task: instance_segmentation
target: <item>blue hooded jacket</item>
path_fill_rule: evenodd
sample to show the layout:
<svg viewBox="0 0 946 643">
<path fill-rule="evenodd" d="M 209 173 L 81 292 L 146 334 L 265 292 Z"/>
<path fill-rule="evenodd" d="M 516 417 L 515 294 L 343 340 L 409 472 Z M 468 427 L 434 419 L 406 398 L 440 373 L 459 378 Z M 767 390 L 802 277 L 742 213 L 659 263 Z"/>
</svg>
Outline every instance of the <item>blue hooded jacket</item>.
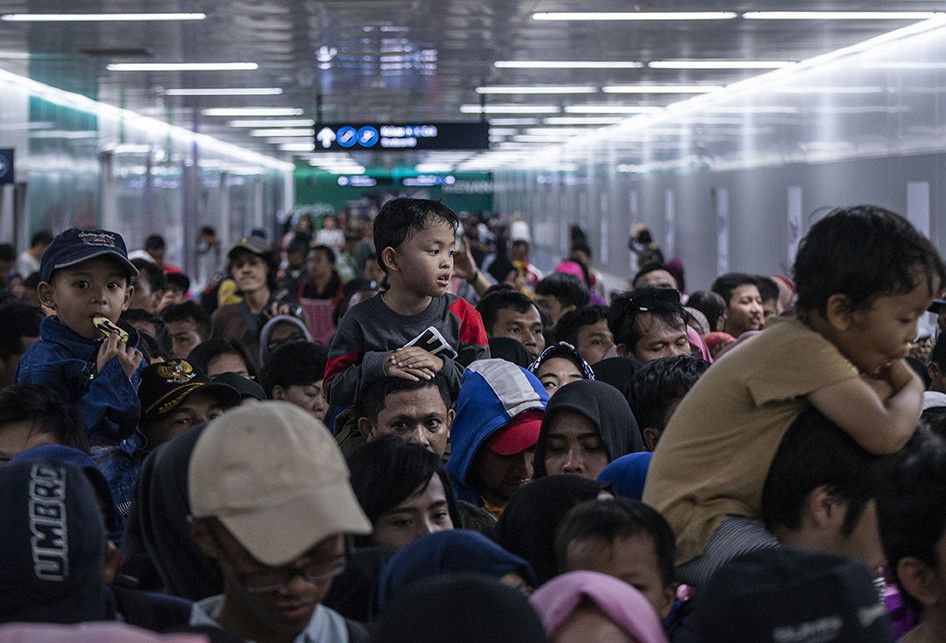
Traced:
<svg viewBox="0 0 946 643">
<path fill-rule="evenodd" d="M 481 502 L 480 494 L 466 479 L 475 455 L 485 440 L 519 414 L 533 409 L 544 410 L 548 402 L 548 395 L 536 377 L 526 369 L 501 359 L 475 360 L 465 371 L 456 406 L 456 417 L 451 428 L 451 457 L 446 467 L 453 480 L 457 498 L 479 506 Z"/>
<path fill-rule="evenodd" d="M 95 371 L 101 340 L 84 338 L 54 317 L 46 317 L 40 324 L 41 339 L 22 355 L 16 374 L 16 384 L 42 384 L 66 402 L 75 405 L 88 433 L 93 458 L 106 476 L 116 502 L 123 515 L 127 514 L 137 476 L 137 463 L 131 456 L 144 442 L 137 430 L 140 408 L 137 392 L 142 372 L 148 365 L 144 360 L 131 378 L 127 377 L 117 357 L 109 360 L 100 372 Z M 129 333 L 129 346 L 138 346 L 138 333 Z"/>
</svg>

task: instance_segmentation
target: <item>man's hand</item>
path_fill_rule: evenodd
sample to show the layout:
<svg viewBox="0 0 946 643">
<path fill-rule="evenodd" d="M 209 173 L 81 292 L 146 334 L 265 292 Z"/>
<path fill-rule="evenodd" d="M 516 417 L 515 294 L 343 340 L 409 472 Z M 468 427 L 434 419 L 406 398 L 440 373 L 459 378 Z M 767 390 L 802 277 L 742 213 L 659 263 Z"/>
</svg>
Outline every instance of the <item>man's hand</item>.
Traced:
<svg viewBox="0 0 946 643">
<path fill-rule="evenodd" d="M 102 343 L 99 350 L 97 358 L 97 370 L 101 371 L 109 360 L 117 357 L 127 377 L 131 378 L 139 366 L 143 358 L 142 353 L 137 349 L 130 347 L 120 339 L 117 333 L 111 333 Z"/>
</svg>

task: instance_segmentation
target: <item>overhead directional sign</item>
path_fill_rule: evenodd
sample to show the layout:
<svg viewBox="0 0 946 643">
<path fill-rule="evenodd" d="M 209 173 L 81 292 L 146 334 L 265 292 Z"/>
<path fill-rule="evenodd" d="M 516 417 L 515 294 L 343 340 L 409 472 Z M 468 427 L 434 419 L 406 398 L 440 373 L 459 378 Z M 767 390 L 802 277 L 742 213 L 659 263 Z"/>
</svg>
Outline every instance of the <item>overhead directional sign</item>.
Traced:
<svg viewBox="0 0 946 643">
<path fill-rule="evenodd" d="M 362 123 L 320 123 L 315 126 L 316 151 L 361 150 L 479 150 L 489 149 L 488 123 Z"/>
</svg>

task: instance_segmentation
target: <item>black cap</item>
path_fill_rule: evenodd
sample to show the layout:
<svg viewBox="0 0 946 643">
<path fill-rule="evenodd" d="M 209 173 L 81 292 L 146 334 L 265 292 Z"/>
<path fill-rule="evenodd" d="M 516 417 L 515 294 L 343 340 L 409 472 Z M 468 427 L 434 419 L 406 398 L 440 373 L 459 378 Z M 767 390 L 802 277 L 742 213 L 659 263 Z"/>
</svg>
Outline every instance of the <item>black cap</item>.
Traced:
<svg viewBox="0 0 946 643">
<path fill-rule="evenodd" d="M 944 306 L 946 306 L 946 299 L 933 299 L 930 306 L 927 308 L 928 312 L 937 313 L 937 314 L 941 312 Z"/>
<path fill-rule="evenodd" d="M 888 643 L 892 641 L 890 626 L 878 592 L 867 569 L 851 560 L 825 553 L 787 549 L 766 549 L 744 555 L 727 564 L 714 574 L 702 593 L 696 612 L 696 623 L 700 641 L 707 643 L 739 641 L 755 641 L 761 643 L 785 641 L 811 641 L 865 643 Z"/>
<path fill-rule="evenodd" d="M 164 274 L 168 285 L 186 294 L 190 289 L 191 285 L 191 281 L 185 273 L 169 272 Z"/>
<path fill-rule="evenodd" d="M 249 236 L 242 238 L 229 249 L 228 254 L 228 258 L 232 260 L 234 253 L 240 250 L 244 250 L 261 257 L 267 254 L 272 250 L 269 244 L 265 239 L 255 236 Z"/>
<path fill-rule="evenodd" d="M 41 271 L 42 280 L 48 282 L 55 270 L 74 265 L 98 256 L 113 256 L 121 263 L 130 278 L 138 274 L 137 268 L 129 261 L 125 242 L 120 234 L 105 230 L 84 230 L 72 228 L 56 236 L 52 243 L 43 254 L 41 262 Z"/>
<path fill-rule="evenodd" d="M 0 469 L 0 531 L 3 535 L 3 545 L 0 549 L 0 622 L 71 623 L 112 620 L 113 611 L 103 576 L 106 546 L 103 523 L 93 487 L 80 469 L 66 462 L 14 462 Z"/>
<path fill-rule="evenodd" d="M 142 373 L 138 394 L 140 402 L 142 423 L 163 417 L 171 413 L 191 395 L 198 391 L 212 395 L 228 408 L 239 405 L 242 400 L 240 393 L 235 389 L 225 384 L 211 382 L 201 370 L 184 359 L 175 359 L 150 365 Z"/>
<path fill-rule="evenodd" d="M 243 399 L 254 398 L 264 402 L 267 398 L 265 393 L 261 386 L 256 382 L 236 373 L 226 372 L 214 376 L 211 381 L 227 385 L 238 391 Z"/>
</svg>

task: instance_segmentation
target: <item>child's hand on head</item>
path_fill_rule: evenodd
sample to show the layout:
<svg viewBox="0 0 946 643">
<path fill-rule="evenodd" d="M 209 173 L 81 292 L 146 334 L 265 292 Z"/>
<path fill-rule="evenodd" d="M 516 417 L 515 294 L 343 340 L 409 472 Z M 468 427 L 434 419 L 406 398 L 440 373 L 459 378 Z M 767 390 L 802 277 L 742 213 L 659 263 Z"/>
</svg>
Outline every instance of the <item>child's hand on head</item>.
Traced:
<svg viewBox="0 0 946 643">
<path fill-rule="evenodd" d="M 132 347 L 128 347 L 127 344 L 120 339 L 117 333 L 110 333 L 108 337 L 103 341 L 100 347 L 97 358 L 97 370 L 101 371 L 107 362 L 113 358 L 118 358 L 124 371 L 129 378 L 133 375 L 143 359 L 142 353 L 138 350 Z"/>
<path fill-rule="evenodd" d="M 397 349 L 391 353 L 385 363 L 385 375 L 399 377 L 415 381 L 432 379 L 437 372 L 443 368 L 443 360 L 423 349 L 415 346 L 410 346 Z"/>
</svg>

